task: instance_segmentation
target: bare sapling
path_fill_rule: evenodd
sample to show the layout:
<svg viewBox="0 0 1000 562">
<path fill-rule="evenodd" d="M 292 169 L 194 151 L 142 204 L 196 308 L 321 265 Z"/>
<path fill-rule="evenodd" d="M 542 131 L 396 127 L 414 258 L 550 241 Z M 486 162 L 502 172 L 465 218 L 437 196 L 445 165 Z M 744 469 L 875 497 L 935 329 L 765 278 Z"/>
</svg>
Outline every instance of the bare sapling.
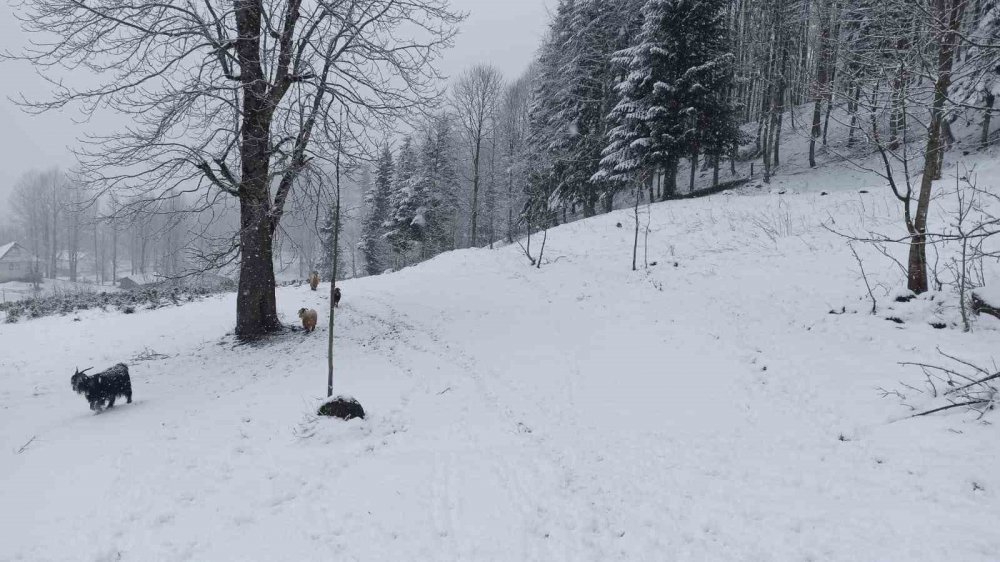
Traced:
<svg viewBox="0 0 1000 562">
<path fill-rule="evenodd" d="M 650 231 L 651 211 L 651 204 L 652 200 L 647 201 L 647 217 L 644 233 L 644 268 L 649 268 L 648 253 L 648 239 Z"/>
<path fill-rule="evenodd" d="M 327 397 L 332 397 L 333 393 L 334 349 L 334 341 L 336 306 L 336 284 L 338 272 L 339 252 L 339 236 L 341 224 L 341 152 L 338 148 L 335 161 L 334 209 L 333 252 L 331 271 L 329 304 L 328 350 L 327 348 L 328 362 Z"/>
<path fill-rule="evenodd" d="M 639 232 L 639 217 L 638 213 L 641 193 L 641 182 L 636 184 L 635 191 L 634 218 L 635 227 L 634 232 L 634 237 L 632 261 L 632 270 L 637 271 L 637 251 Z"/>
</svg>

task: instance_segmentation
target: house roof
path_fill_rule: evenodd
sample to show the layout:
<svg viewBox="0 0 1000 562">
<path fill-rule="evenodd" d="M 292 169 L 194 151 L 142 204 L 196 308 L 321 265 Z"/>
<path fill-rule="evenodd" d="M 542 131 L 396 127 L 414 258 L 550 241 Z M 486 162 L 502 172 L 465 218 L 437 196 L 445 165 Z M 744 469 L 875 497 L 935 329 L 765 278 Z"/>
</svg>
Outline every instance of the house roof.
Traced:
<svg viewBox="0 0 1000 562">
<path fill-rule="evenodd" d="M 0 246 L 0 259 L 3 259 L 10 251 L 16 247 L 24 248 L 19 243 L 15 241 L 16 242 L 11 242 L 7 244 Z"/>
</svg>

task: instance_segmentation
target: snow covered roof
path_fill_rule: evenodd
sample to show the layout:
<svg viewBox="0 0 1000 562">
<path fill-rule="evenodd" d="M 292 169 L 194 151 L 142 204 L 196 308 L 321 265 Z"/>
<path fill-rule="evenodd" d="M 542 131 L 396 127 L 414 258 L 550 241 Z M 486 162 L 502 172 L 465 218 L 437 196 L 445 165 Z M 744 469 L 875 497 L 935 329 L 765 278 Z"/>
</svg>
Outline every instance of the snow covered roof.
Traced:
<svg viewBox="0 0 1000 562">
<path fill-rule="evenodd" d="M 0 246 L 0 259 L 2 259 L 12 250 L 16 247 L 21 247 L 19 248 L 25 249 L 19 243 L 15 241 L 16 242 L 11 242 L 4 245 Z"/>
</svg>

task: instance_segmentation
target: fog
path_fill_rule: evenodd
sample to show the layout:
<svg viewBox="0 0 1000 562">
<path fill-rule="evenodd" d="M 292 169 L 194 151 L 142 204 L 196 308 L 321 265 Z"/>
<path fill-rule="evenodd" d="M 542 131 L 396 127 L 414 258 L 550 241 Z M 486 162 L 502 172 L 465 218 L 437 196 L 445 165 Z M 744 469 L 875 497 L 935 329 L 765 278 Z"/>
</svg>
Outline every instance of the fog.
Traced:
<svg viewBox="0 0 1000 562">
<path fill-rule="evenodd" d="M 23 95 L 31 99 L 43 99 L 49 86 L 26 62 L 4 60 L 0 65 L 4 78 L 0 83 L 0 200 L 0 224 L 9 219 L 8 204 L 12 186 L 22 174 L 30 170 L 58 166 L 69 169 L 75 162 L 72 151 L 77 139 L 85 133 L 106 130 L 116 124 L 115 116 L 103 114 L 91 122 L 84 122 L 78 111 L 69 109 L 40 115 L 27 114 L 12 101 Z M 452 7 L 468 14 L 455 45 L 445 56 L 440 65 L 441 70 L 452 77 L 468 66 L 479 63 L 493 63 L 509 78 L 516 78 L 529 64 L 545 27 L 549 1 L 544 0 L 452 0 Z M 6 10 L 0 11 L 0 49 L 17 53 L 28 39 L 13 14 L 13 4 L 8 2 Z"/>
</svg>

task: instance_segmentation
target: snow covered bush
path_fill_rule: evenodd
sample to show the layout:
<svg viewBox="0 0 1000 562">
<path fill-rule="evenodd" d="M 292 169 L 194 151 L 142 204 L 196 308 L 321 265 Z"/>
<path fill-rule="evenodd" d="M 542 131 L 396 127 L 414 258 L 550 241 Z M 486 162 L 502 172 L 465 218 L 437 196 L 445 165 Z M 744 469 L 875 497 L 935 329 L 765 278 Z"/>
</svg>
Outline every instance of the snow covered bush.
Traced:
<svg viewBox="0 0 1000 562">
<path fill-rule="evenodd" d="M 6 311 L 5 320 L 6 323 L 16 323 L 20 317 L 21 311 L 17 309 L 16 309 Z"/>
<path fill-rule="evenodd" d="M 99 293 L 89 292 L 67 293 L 0 303 L 0 312 L 5 313 L 5 323 L 15 323 L 23 317 L 31 319 L 54 315 L 66 315 L 85 310 L 96 309 L 105 310 L 112 309 L 127 314 L 133 313 L 141 307 L 152 309 L 170 305 L 179 305 L 186 302 L 192 302 L 223 291 L 202 287 L 151 289 L 139 291 L 103 292 Z"/>
</svg>

